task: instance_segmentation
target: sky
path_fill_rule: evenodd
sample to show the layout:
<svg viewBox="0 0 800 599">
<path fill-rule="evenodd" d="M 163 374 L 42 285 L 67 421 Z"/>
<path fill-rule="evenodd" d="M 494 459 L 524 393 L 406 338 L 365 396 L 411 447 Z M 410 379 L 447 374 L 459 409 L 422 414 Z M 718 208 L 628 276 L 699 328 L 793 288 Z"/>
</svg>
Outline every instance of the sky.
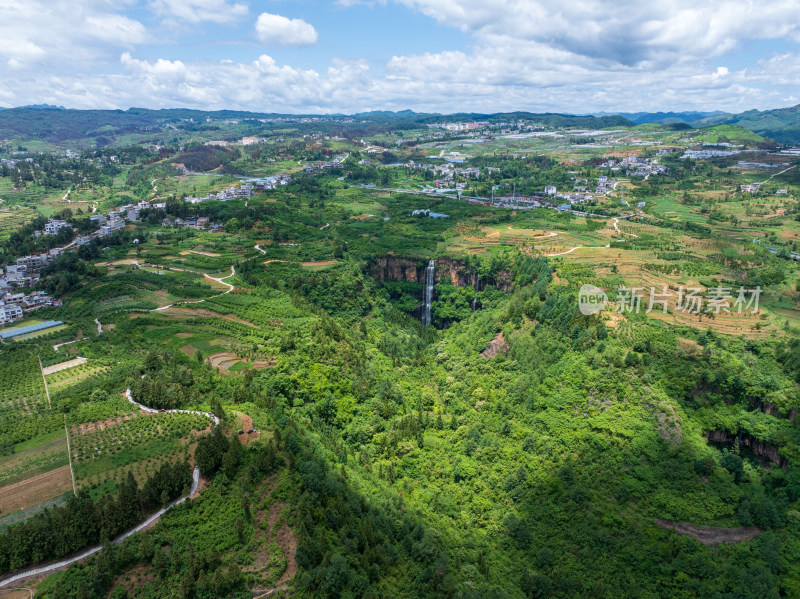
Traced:
<svg viewBox="0 0 800 599">
<path fill-rule="evenodd" d="M 633 0 L 0 0 L 0 107 L 45 104 L 84 109 L 129 107 L 219 109 L 290 113 L 339 113 L 409 109 L 425 112 L 500 112 L 517 110 L 573 113 L 659 111 L 772 109 L 800 104 L 800 2 L 796 0 L 662 0 L 655 2 Z"/>
</svg>

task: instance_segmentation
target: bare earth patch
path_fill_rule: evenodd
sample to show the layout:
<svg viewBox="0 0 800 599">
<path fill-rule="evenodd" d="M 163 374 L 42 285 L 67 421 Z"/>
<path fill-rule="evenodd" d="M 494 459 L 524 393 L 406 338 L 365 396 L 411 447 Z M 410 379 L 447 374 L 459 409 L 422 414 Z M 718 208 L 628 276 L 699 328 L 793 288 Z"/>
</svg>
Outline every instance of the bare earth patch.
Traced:
<svg viewBox="0 0 800 599">
<path fill-rule="evenodd" d="M 47 367 L 43 368 L 42 371 L 44 375 L 48 375 L 77 366 L 84 363 L 88 361 L 88 358 L 79 357 L 79 358 Z"/>
<path fill-rule="evenodd" d="M 315 266 L 324 266 L 336 264 L 339 261 L 335 260 L 323 260 L 321 261 L 300 262 L 303 267 Z"/>
<path fill-rule="evenodd" d="M 184 308 L 180 307 L 171 307 L 161 311 L 161 314 L 205 317 L 216 318 L 232 322 L 236 322 L 250 327 L 257 328 L 254 324 L 250 322 L 232 315 L 224 315 L 213 312 L 209 310 Z"/>
<path fill-rule="evenodd" d="M 667 521 L 659 519 L 654 519 L 655 523 L 662 528 L 673 530 L 679 534 L 690 536 L 705 545 L 712 546 L 727 543 L 731 543 L 751 540 L 755 538 L 764 531 L 754 527 L 730 528 L 694 526 L 688 523 Z"/>
<path fill-rule="evenodd" d="M 193 250 L 180 251 L 180 255 L 198 254 L 210 257 L 220 257 L 219 253 L 201 251 Z"/>
<path fill-rule="evenodd" d="M 493 340 L 488 343 L 486 349 L 480 354 L 485 358 L 493 358 L 499 353 L 507 354 L 509 347 L 501 331 Z"/>
<path fill-rule="evenodd" d="M 72 483 L 69 465 L 45 473 L 33 476 L 23 481 L 3 487 L 0 497 L 0 513 L 5 514 L 32 506 L 72 490 Z"/>
<path fill-rule="evenodd" d="M 253 420 L 249 415 L 241 413 L 239 415 L 241 419 L 241 429 L 243 432 L 238 435 L 239 440 L 242 445 L 246 445 L 260 437 L 260 431 L 256 431 L 248 434 L 248 431 L 253 429 Z"/>
</svg>

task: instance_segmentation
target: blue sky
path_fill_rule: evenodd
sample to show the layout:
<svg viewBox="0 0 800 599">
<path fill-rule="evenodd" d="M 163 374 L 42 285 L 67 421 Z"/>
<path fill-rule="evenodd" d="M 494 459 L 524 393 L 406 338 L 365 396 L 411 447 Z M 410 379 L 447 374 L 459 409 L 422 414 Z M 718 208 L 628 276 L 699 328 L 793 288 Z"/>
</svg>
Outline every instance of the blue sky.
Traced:
<svg viewBox="0 0 800 599">
<path fill-rule="evenodd" d="M 436 112 L 529 110 L 566 112 L 766 109 L 800 104 L 800 26 L 800 1 L 784 0 L 757 3 L 747 0 L 665 0 L 655 3 L 627 0 L 343 0 L 0 0 L 0 106 L 48 103 L 74 108 L 180 107 L 306 113 L 410 109 Z"/>
</svg>

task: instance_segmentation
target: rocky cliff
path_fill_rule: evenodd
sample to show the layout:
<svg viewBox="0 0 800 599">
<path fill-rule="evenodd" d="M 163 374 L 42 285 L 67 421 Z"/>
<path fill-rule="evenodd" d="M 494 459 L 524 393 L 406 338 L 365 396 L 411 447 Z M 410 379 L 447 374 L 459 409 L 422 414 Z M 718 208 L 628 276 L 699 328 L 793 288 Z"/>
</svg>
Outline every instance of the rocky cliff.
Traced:
<svg viewBox="0 0 800 599">
<path fill-rule="evenodd" d="M 712 442 L 723 443 L 733 443 L 739 437 L 740 444 L 748 449 L 758 456 L 762 457 L 783 468 L 788 469 L 788 460 L 779 454 L 779 450 L 775 445 L 761 441 L 746 434 L 741 433 L 737 435 L 724 430 L 715 430 L 704 433 L 704 436 Z"/>
<path fill-rule="evenodd" d="M 460 260 L 446 257 L 436 258 L 435 278 L 437 282 L 448 281 L 454 285 L 462 287 L 471 286 L 478 291 L 483 290 L 487 284 L 493 285 L 506 292 L 510 292 L 512 285 L 511 273 L 502 270 L 494 277 L 489 278 L 480 276 L 477 270 Z M 370 266 L 370 273 L 378 280 L 382 281 L 389 280 L 422 283 L 424 279 L 427 262 L 394 256 L 385 256 L 376 259 Z"/>
<path fill-rule="evenodd" d="M 392 256 L 377 258 L 370 266 L 370 271 L 373 277 L 380 281 L 401 281 L 417 283 L 422 283 L 424 279 L 424 272 L 427 265 L 425 262 Z"/>
</svg>

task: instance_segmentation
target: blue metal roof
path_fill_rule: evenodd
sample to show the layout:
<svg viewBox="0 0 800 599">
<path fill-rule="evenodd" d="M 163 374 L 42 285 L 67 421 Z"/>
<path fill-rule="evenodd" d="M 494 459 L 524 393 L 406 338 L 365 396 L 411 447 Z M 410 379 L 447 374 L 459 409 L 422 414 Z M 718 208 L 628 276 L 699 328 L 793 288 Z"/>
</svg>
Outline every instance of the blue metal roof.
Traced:
<svg viewBox="0 0 800 599">
<path fill-rule="evenodd" d="M 10 339 L 14 337 L 20 336 L 59 326 L 65 324 L 61 321 L 55 321 L 51 320 L 45 322 L 12 329 L 5 331 L 0 331 L 0 338 L 4 339 Z"/>
</svg>

